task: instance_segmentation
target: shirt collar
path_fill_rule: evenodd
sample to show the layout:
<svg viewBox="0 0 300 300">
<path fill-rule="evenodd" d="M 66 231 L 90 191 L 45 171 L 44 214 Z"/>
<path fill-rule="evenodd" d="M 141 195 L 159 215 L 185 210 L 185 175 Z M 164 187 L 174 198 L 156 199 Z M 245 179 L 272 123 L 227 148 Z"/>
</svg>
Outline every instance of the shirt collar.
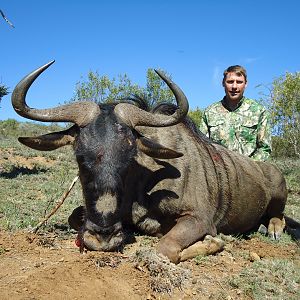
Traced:
<svg viewBox="0 0 300 300">
<path fill-rule="evenodd" d="M 238 110 L 238 109 L 243 103 L 245 99 L 245 97 L 243 96 L 234 110 L 231 110 L 227 105 L 226 100 L 226 96 L 224 96 L 224 97 L 221 101 L 222 104 L 225 109 L 231 112 L 234 111 Z"/>
</svg>

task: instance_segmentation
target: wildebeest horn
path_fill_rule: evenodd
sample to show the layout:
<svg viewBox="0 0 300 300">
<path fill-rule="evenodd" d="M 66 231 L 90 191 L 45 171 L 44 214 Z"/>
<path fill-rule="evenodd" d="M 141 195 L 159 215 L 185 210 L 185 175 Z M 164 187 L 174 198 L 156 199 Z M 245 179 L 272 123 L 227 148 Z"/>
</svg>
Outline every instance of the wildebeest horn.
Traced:
<svg viewBox="0 0 300 300">
<path fill-rule="evenodd" d="M 164 81 L 169 87 L 175 96 L 178 107 L 175 112 L 171 115 L 153 114 L 145 111 L 131 104 L 123 103 L 118 104 L 115 108 L 115 112 L 121 119 L 124 123 L 131 127 L 142 126 L 161 127 L 174 125 L 178 123 L 185 117 L 188 112 L 189 107 L 187 99 L 185 95 L 181 89 L 173 82 L 161 72 L 157 70 L 155 71 Z"/>
<path fill-rule="evenodd" d="M 100 113 L 100 108 L 96 103 L 92 102 L 88 102 L 82 101 L 47 109 L 36 109 L 28 107 L 25 100 L 27 92 L 31 85 L 38 76 L 52 64 L 54 63 L 54 60 L 35 70 L 23 78 L 17 85 L 14 90 L 12 94 L 12 104 L 16 112 L 20 115 L 26 118 L 39 121 L 52 122 L 72 122 L 76 124 L 81 127 L 85 126 L 96 116 Z"/>
</svg>

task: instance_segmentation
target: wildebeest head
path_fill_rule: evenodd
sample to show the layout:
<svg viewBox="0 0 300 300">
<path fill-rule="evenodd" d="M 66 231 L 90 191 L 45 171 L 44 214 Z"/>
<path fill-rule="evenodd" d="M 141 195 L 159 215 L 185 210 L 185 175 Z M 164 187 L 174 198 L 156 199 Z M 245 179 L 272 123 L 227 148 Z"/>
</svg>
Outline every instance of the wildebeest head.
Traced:
<svg viewBox="0 0 300 300">
<path fill-rule="evenodd" d="M 99 105 L 94 102 L 82 101 L 47 109 L 36 109 L 28 107 L 25 100 L 28 89 L 37 77 L 54 62 L 50 62 L 25 76 L 14 89 L 12 96 L 12 103 L 15 110 L 18 114 L 26 118 L 39 121 L 62 122 L 70 122 L 74 124 L 71 128 L 63 131 L 48 134 L 37 137 L 20 137 L 18 141 L 34 149 L 46 151 L 53 150 L 66 145 L 73 145 L 79 168 L 79 172 L 85 201 L 85 213 L 83 225 L 81 229 L 84 245 L 91 250 L 99 250 L 112 251 L 123 245 L 124 237 L 120 214 L 120 203 L 124 186 L 124 177 L 127 176 L 128 168 L 139 150 L 152 157 L 165 159 L 179 157 L 183 154 L 167 148 L 144 137 L 136 130 L 137 126 L 163 127 L 177 124 L 185 117 L 188 111 L 188 102 L 180 88 L 159 71 L 155 71 L 166 83 L 172 91 L 177 101 L 177 109 L 171 115 L 155 114 L 145 111 L 130 103 L 105 104 Z"/>
</svg>

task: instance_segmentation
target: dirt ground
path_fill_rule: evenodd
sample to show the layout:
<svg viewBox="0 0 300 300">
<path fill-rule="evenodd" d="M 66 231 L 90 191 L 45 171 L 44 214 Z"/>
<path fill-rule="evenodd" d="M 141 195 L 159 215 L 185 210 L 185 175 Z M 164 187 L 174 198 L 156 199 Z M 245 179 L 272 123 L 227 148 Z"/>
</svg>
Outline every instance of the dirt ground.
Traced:
<svg viewBox="0 0 300 300">
<path fill-rule="evenodd" d="M 0 248 L 2 252 L 0 256 L 0 299 L 125 299 L 251 299 L 239 291 L 224 284 L 224 279 L 230 275 L 238 274 L 242 269 L 252 264 L 254 259 L 281 258 L 299 260 L 299 252 L 295 244 L 283 245 L 273 245 L 254 238 L 250 240 L 235 240 L 228 243 L 224 251 L 208 259 L 209 263 L 198 264 L 193 261 L 183 262 L 176 266 L 161 258 L 162 262 L 170 268 L 170 276 L 174 275 L 172 284 L 174 288 L 169 288 L 161 273 L 163 266 L 157 267 L 162 269 L 155 272 L 154 267 L 148 262 L 137 259 L 137 251 L 142 248 L 149 253 L 154 249 L 156 241 L 149 241 L 145 249 L 145 237 L 137 237 L 135 242 L 125 247 L 123 253 L 88 252 L 81 254 L 74 243 L 75 235 L 62 238 L 59 234 L 53 233 L 33 234 L 21 231 L 16 233 L 0 232 Z M 178 283 L 174 282 L 174 277 L 180 278 Z"/>
</svg>

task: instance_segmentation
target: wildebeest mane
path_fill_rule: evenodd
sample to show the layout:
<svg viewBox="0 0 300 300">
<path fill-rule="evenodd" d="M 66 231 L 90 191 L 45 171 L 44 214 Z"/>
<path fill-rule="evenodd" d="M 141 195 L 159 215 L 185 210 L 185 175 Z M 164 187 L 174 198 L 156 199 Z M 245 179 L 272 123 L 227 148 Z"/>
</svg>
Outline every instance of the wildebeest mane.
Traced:
<svg viewBox="0 0 300 300">
<path fill-rule="evenodd" d="M 150 107 L 147 101 L 143 98 L 136 94 L 135 94 L 128 97 L 119 99 L 120 100 L 116 103 L 114 104 L 123 103 L 128 103 L 133 104 L 142 109 L 146 111 L 150 111 Z"/>
<path fill-rule="evenodd" d="M 215 142 L 212 141 L 201 132 L 198 128 L 194 121 L 188 116 L 186 116 L 182 122 L 184 125 L 198 142 L 203 142 L 211 144 Z M 172 115 L 175 111 L 177 106 L 171 103 L 167 103 L 163 102 L 158 104 L 153 108 L 152 108 L 151 112 L 155 113 L 159 113 L 168 115 Z"/>
</svg>

